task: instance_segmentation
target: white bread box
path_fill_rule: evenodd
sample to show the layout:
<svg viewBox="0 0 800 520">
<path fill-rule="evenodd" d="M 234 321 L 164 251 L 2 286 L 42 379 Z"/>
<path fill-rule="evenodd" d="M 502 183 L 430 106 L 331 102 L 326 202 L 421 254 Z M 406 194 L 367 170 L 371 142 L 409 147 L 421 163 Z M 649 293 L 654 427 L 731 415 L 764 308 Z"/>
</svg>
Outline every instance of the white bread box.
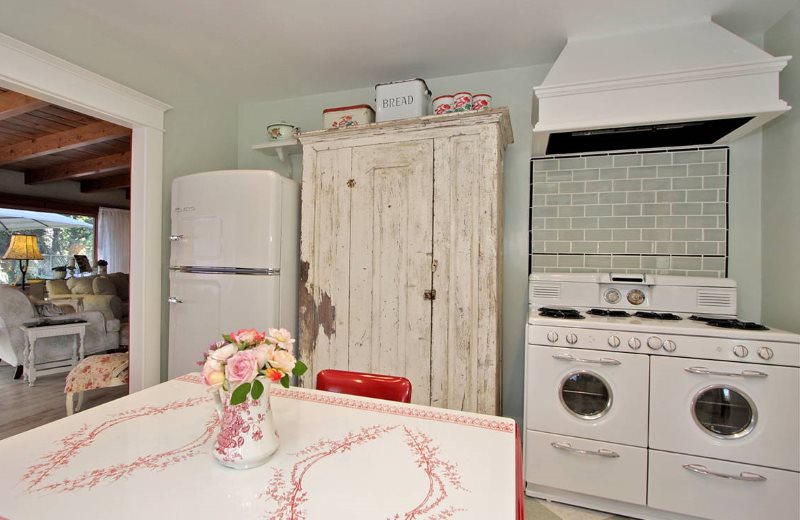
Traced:
<svg viewBox="0 0 800 520">
<path fill-rule="evenodd" d="M 375 85 L 376 97 L 376 121 L 378 122 L 424 116 L 429 114 L 431 93 L 425 81 L 419 78 L 379 84 Z"/>
</svg>

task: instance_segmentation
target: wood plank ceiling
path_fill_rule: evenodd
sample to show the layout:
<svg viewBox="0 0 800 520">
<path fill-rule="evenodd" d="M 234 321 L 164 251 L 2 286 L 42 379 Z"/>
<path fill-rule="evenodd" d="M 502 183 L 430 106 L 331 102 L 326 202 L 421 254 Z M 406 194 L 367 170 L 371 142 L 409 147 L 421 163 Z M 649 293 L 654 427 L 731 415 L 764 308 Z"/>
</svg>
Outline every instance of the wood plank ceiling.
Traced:
<svg viewBox="0 0 800 520">
<path fill-rule="evenodd" d="M 80 183 L 81 193 L 123 189 L 128 193 L 130 188 L 131 130 L 27 96 L 0 88 L 0 170 L 24 171 L 26 184 L 30 185 L 64 181 Z"/>
</svg>

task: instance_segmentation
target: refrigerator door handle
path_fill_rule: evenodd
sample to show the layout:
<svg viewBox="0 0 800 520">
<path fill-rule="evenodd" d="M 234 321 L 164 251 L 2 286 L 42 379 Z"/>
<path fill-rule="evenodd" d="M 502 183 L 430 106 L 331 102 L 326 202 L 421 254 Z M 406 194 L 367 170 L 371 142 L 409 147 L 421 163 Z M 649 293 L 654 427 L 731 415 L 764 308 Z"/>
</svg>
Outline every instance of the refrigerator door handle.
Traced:
<svg viewBox="0 0 800 520">
<path fill-rule="evenodd" d="M 169 297 L 168 298 L 168 303 L 172 304 L 176 304 L 183 303 L 182 300 L 181 300 L 176 297 L 171 296 Z"/>
<path fill-rule="evenodd" d="M 181 234 L 173 234 L 169 236 L 169 240 L 174 242 L 185 238 L 185 235 Z"/>
<path fill-rule="evenodd" d="M 280 275 L 280 268 L 249 268 L 227 267 L 193 266 L 172 266 L 170 270 L 184 273 L 195 274 L 220 274 L 243 275 L 272 276 L 276 276 Z"/>
</svg>

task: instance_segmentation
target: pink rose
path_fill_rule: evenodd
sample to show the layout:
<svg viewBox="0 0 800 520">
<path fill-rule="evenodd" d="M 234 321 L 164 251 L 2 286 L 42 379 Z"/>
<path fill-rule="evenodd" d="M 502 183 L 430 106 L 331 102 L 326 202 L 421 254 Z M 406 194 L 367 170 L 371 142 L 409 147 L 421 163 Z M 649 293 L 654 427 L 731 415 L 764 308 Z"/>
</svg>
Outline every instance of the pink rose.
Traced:
<svg viewBox="0 0 800 520">
<path fill-rule="evenodd" d="M 273 367 L 286 373 L 291 373 L 297 361 L 289 351 L 276 349 L 273 353 L 269 360 L 269 364 Z"/>
<path fill-rule="evenodd" d="M 231 339 L 235 342 L 240 344 L 244 343 L 253 344 L 257 344 L 265 339 L 265 333 L 260 333 L 255 329 L 242 329 L 237 331 L 230 334 Z"/>
<path fill-rule="evenodd" d="M 225 367 L 227 378 L 230 383 L 234 384 L 242 382 L 252 382 L 258 374 L 258 362 L 256 357 L 251 350 L 240 351 L 228 360 Z"/>
</svg>

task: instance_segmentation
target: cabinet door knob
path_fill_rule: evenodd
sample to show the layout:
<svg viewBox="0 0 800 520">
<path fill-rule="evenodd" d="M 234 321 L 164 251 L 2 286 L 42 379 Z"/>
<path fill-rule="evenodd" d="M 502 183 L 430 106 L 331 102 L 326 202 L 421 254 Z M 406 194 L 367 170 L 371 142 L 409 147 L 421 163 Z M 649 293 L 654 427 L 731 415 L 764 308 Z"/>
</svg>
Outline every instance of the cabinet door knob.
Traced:
<svg viewBox="0 0 800 520">
<path fill-rule="evenodd" d="M 437 290 L 433 289 L 432 290 L 428 290 L 424 291 L 424 300 L 428 300 L 431 301 L 436 299 L 436 291 Z"/>
</svg>

